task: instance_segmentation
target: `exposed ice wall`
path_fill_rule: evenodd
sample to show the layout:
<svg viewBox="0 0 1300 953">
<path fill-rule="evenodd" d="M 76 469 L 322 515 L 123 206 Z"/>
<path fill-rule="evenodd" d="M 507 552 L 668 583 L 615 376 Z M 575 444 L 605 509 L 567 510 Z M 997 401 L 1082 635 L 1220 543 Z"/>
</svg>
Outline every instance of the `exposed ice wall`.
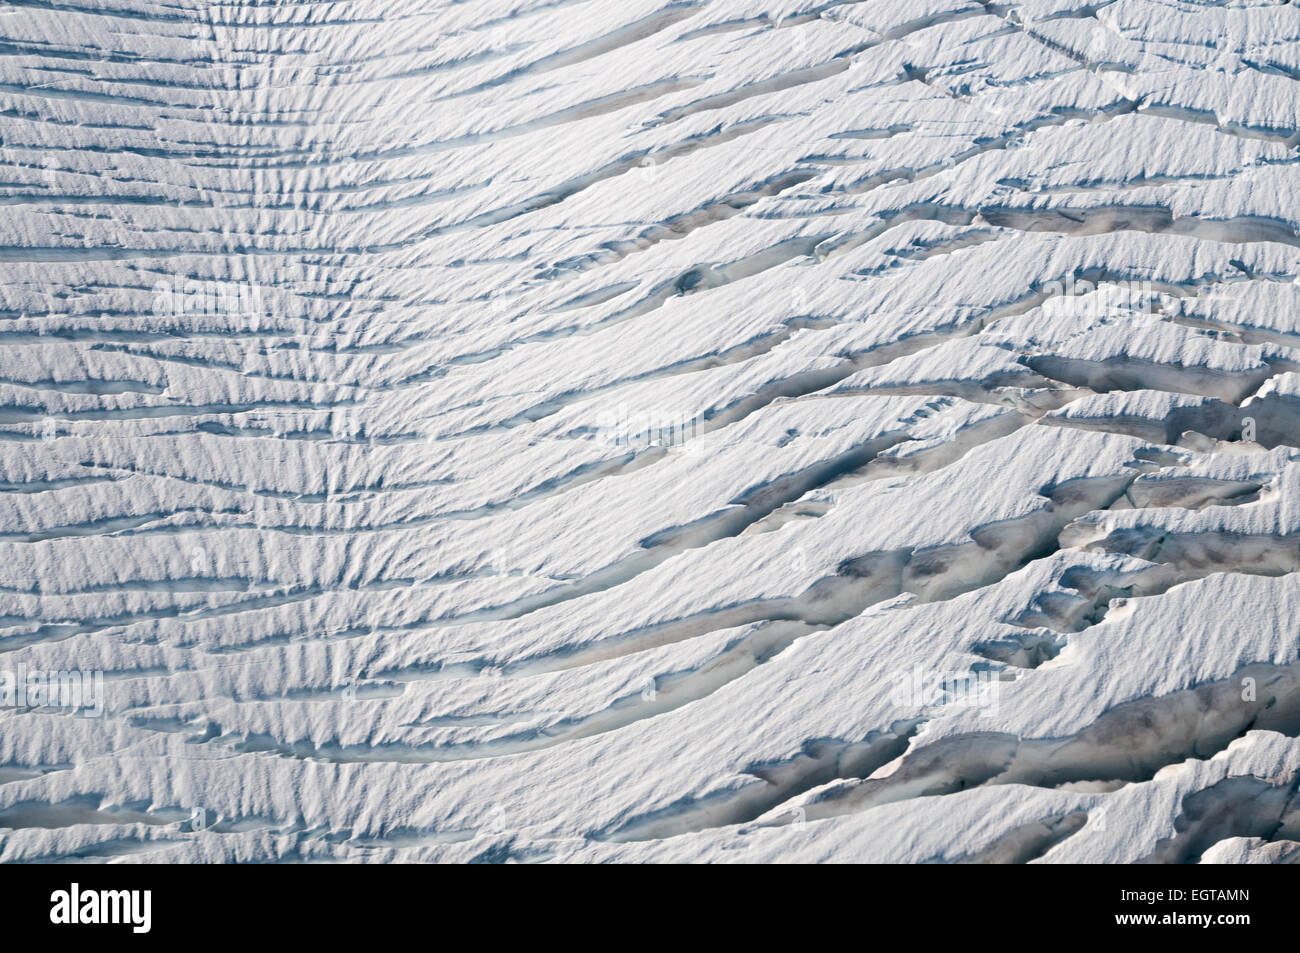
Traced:
<svg viewBox="0 0 1300 953">
<path fill-rule="evenodd" d="M 1300 415 L 1300 10 L 1291 2 L 893 0 L 367 0 L 294 4 L 22 0 L 0 8 L 0 682 L 55 673 L 43 699 L 14 697 L 0 713 L 0 860 L 495 860 L 1272 861 L 1295 856 L 1300 765 Z"/>
</svg>

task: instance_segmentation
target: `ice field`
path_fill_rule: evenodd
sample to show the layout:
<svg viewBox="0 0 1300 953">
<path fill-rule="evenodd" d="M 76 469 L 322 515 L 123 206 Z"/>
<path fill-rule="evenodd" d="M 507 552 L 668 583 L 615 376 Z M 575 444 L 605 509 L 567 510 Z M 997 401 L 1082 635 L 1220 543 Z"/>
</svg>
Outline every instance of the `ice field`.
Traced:
<svg viewBox="0 0 1300 953">
<path fill-rule="evenodd" d="M 19 0 L 0 7 L 0 861 L 339 862 L 1278 862 L 1300 857 L 1300 8 L 1251 0 L 307 0 Z"/>
</svg>

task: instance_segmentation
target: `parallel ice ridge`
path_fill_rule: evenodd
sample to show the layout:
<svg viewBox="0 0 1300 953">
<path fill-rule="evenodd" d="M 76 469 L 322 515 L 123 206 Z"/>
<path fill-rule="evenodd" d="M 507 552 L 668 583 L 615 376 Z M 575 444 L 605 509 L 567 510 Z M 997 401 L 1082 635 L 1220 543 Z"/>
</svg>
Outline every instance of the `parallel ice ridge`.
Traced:
<svg viewBox="0 0 1300 953">
<path fill-rule="evenodd" d="M 1140 0 L 349 0 L 333 2 L 15 0 L 0 18 L 0 672 L 103 674 L 102 710 L 20 706 L 0 710 L 0 860 L 476 860 L 1279 861 L 1300 851 L 1300 313 L 1300 11 L 1295 3 Z"/>
</svg>

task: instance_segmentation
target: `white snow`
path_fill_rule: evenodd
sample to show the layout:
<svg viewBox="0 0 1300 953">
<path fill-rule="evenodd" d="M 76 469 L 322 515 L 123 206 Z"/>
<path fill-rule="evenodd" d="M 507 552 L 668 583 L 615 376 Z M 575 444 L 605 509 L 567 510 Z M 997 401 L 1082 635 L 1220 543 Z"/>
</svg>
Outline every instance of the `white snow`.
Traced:
<svg viewBox="0 0 1300 953">
<path fill-rule="evenodd" d="M 1300 415 L 1300 12 L 1293 1 L 1083 0 L 364 0 L 295 4 L 75 0 L 0 12 L 0 688 L 17 673 L 103 673 L 103 716 L 66 704 L 0 706 L 0 860 L 1271 862 L 1295 860 L 1300 834 Z"/>
</svg>

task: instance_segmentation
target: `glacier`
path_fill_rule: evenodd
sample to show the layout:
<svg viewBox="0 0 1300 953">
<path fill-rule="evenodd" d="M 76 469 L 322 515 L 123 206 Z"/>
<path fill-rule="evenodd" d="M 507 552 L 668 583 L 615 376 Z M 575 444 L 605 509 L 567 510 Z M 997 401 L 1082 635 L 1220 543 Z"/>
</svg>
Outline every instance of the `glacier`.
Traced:
<svg viewBox="0 0 1300 953">
<path fill-rule="evenodd" d="M 1296 2 L 1149 0 L 10 0 L 0 18 L 0 861 L 1271 863 L 1300 860 L 1300 17 Z"/>
</svg>

